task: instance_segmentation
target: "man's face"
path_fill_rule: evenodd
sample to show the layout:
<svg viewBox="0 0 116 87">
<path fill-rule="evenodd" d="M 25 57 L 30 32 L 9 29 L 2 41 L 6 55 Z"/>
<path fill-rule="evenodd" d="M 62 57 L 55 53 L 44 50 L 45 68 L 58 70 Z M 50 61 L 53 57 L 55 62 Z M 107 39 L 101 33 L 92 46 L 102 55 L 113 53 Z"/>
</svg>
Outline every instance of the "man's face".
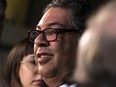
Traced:
<svg viewBox="0 0 116 87">
<path fill-rule="evenodd" d="M 70 69 L 70 70 L 72 69 L 74 65 L 73 66 L 75 59 L 75 55 L 77 43 L 76 38 L 77 40 L 77 33 L 73 32 L 68 32 L 64 33 L 59 33 L 57 39 L 54 41 L 49 42 L 45 40 L 44 35 L 42 34 L 38 35 L 34 42 L 34 53 L 36 57 L 37 62 L 39 66 L 38 72 L 44 77 L 46 78 L 53 77 L 58 74 L 65 73 L 67 73 L 67 70 Z M 71 19 L 71 15 L 70 11 L 66 10 L 67 9 L 57 8 L 51 8 L 47 10 L 39 22 L 37 26 L 36 30 L 45 30 L 46 28 L 50 28 L 54 29 L 58 28 L 59 29 L 64 29 L 68 30 L 69 29 L 74 29 L 72 28 L 71 28 L 70 23 Z"/>
</svg>

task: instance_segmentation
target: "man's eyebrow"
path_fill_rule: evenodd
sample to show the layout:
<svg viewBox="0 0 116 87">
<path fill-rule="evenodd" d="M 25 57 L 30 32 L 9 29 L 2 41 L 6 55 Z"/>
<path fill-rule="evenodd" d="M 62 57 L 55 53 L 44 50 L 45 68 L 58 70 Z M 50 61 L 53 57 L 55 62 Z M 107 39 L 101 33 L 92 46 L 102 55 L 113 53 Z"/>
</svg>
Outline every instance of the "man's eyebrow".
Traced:
<svg viewBox="0 0 116 87">
<path fill-rule="evenodd" d="M 58 25 L 64 27 L 65 27 L 67 26 L 63 24 L 58 22 L 52 22 L 54 23 L 49 23 L 47 27 L 54 26 L 54 25 Z"/>
<path fill-rule="evenodd" d="M 65 27 L 66 29 L 67 26 L 61 23 L 57 22 L 52 22 L 54 23 L 50 23 L 45 27 L 51 27 L 55 25 L 60 25 L 58 26 Z M 37 31 L 39 28 L 41 31 L 41 28 L 38 24 L 36 27 Z"/>
</svg>

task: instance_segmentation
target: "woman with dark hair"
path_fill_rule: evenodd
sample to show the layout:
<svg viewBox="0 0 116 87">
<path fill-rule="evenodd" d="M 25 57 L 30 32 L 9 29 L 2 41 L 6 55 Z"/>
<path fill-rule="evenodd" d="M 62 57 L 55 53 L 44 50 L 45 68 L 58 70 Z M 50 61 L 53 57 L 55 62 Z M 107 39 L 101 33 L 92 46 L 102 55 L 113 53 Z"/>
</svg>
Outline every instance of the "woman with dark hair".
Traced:
<svg viewBox="0 0 116 87">
<path fill-rule="evenodd" d="M 38 66 L 36 64 L 34 59 L 33 48 L 33 44 L 31 43 L 30 42 L 28 39 L 23 39 L 25 40 L 20 41 L 11 51 L 8 56 L 7 61 L 5 64 L 5 73 L 4 71 L 6 83 L 9 85 L 7 86 L 14 87 L 47 87 L 43 80 L 42 79 L 41 75 L 39 74 L 38 73 L 38 69 L 37 71 Z"/>
</svg>

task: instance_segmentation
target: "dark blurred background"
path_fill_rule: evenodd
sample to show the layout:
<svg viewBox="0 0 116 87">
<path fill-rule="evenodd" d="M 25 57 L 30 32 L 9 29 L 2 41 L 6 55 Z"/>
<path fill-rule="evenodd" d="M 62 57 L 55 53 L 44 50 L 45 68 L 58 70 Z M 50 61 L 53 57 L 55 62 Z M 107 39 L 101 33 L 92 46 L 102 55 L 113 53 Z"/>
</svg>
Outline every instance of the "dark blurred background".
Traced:
<svg viewBox="0 0 116 87">
<path fill-rule="evenodd" d="M 7 1 L 6 18 L 3 31 L 2 32 L 2 36 L 0 42 L 1 40 L 0 45 L 0 70 L 3 66 L 3 63 L 5 63 L 6 59 L 7 56 L 12 47 L 18 42 L 22 39 L 26 37 L 27 37 L 27 31 L 31 29 L 35 29 L 36 26 L 42 15 L 42 11 L 45 7 L 51 0 L 7 0 Z"/>
</svg>

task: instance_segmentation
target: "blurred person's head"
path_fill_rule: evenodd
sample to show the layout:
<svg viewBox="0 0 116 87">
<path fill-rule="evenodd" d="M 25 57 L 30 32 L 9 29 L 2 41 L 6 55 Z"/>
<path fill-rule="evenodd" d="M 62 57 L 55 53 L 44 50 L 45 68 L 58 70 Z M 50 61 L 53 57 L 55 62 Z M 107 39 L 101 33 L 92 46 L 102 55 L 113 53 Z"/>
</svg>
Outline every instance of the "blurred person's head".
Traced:
<svg viewBox="0 0 116 87">
<path fill-rule="evenodd" d="M 42 17 L 37 26 L 36 30 L 31 31 L 30 34 L 30 38 L 34 43 L 34 53 L 36 57 L 36 60 L 39 66 L 40 66 L 38 70 L 39 70 L 40 74 L 44 77 L 44 79 L 46 82 L 54 87 L 62 84 L 68 81 L 72 74 L 73 70 L 75 66 L 75 55 L 76 49 L 78 42 L 79 37 L 80 37 L 84 30 L 86 25 L 85 26 L 85 22 L 89 15 L 91 9 L 91 5 L 86 1 L 88 0 L 53 0 L 46 8 Z"/>
<path fill-rule="evenodd" d="M 28 39 L 25 39 L 16 44 L 10 52 L 8 56 L 7 60 L 5 64 L 6 68 L 5 66 L 5 73 L 4 71 L 6 83 L 8 83 L 8 86 L 11 87 L 47 87 L 43 80 L 41 76 L 38 72 L 38 66 L 36 65 L 33 51 L 33 44 L 31 43 L 30 42 Z"/>
<path fill-rule="evenodd" d="M 110 20 L 112 20 L 111 16 L 112 17 L 116 16 L 115 15 L 115 9 L 116 5 L 115 4 L 115 0 L 111 0 L 107 1 L 102 7 L 101 5 L 101 9 L 100 7 L 96 12 L 96 14 L 93 14 L 87 22 L 87 28 L 90 27 L 88 28 L 93 27 L 95 27 L 96 25 L 96 27 L 100 26 L 104 24 L 105 26 L 105 23 L 109 22 L 110 24 Z M 113 15 L 114 15 L 115 16 L 113 16 Z M 107 24 L 106 23 L 106 25 L 107 25 Z M 99 26 L 97 26 L 97 25 L 98 25 Z"/>
<path fill-rule="evenodd" d="M 101 8 L 96 15 L 91 18 L 88 24 L 88 28 L 87 29 L 81 38 L 79 44 L 79 48 L 76 50 L 78 51 L 77 58 L 77 65 L 76 69 L 74 73 L 74 77 L 81 85 L 85 85 L 85 87 L 116 87 L 116 82 L 115 84 L 116 78 L 116 67 L 115 69 L 116 63 L 116 26 L 116 1 L 112 1 L 110 2 Z"/>
</svg>

